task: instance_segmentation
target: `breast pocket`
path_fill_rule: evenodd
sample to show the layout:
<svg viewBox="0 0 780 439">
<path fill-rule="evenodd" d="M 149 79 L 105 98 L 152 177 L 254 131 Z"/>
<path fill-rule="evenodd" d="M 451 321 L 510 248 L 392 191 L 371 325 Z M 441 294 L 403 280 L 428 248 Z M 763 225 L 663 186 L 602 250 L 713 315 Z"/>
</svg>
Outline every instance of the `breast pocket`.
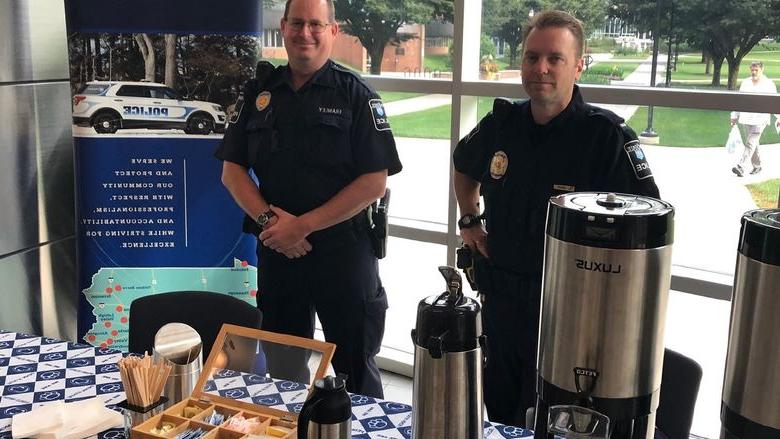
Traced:
<svg viewBox="0 0 780 439">
<path fill-rule="evenodd" d="M 349 163 L 352 159 L 350 136 L 351 118 L 349 114 L 339 115 L 317 115 L 307 118 L 307 144 L 305 148 L 307 162 L 314 167 L 329 167 L 343 165 Z"/>
<path fill-rule="evenodd" d="M 257 169 L 261 169 L 267 166 L 272 156 L 279 148 L 278 132 L 274 128 L 275 117 L 255 117 L 246 124 L 248 155 L 250 166 Z"/>
</svg>

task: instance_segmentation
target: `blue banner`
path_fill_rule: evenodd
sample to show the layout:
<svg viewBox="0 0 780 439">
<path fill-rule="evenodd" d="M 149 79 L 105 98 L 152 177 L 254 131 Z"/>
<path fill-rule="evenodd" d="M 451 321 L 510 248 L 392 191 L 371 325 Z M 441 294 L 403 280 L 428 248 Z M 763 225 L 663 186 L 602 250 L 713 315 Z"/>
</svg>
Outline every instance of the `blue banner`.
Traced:
<svg viewBox="0 0 780 439">
<path fill-rule="evenodd" d="M 221 183 L 221 162 L 213 157 L 227 120 L 243 84 L 252 77 L 261 48 L 262 2 L 258 0 L 225 2 L 197 2 L 178 0 L 121 0 L 117 1 L 67 0 L 66 6 L 72 93 L 76 177 L 79 284 L 78 337 L 94 345 L 127 349 L 132 300 L 146 295 L 174 291 L 210 291 L 233 295 L 254 305 L 257 292 L 256 238 L 240 231 L 244 214 Z"/>
<path fill-rule="evenodd" d="M 177 0 L 65 0 L 67 25 L 70 32 L 95 33 L 170 33 L 183 34 L 260 35 L 262 31 L 262 0 L 232 0 L 228 2 Z"/>
</svg>

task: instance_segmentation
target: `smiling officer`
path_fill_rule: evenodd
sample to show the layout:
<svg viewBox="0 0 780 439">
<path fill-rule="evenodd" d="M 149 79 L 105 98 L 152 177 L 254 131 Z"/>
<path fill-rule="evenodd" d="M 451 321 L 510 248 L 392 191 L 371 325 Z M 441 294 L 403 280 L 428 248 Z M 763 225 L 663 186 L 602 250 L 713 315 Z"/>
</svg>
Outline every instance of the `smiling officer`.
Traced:
<svg viewBox="0 0 780 439">
<path fill-rule="evenodd" d="M 522 65 L 522 84 L 530 99 L 520 104 L 497 98 L 492 111 L 457 146 L 453 156 L 455 171 L 454 187 L 462 216 L 458 222 L 463 243 L 485 256 L 478 259 L 476 282 L 483 301 L 483 326 L 487 339 L 489 356 L 484 377 L 484 397 L 490 420 L 510 425 L 525 425 L 525 411 L 535 403 L 536 362 L 544 236 L 547 205 L 551 196 L 570 191 L 604 191 L 629 193 L 658 197 L 658 190 L 634 132 L 615 113 L 585 104 L 575 83 L 583 69 L 583 27 L 577 19 L 561 11 L 545 11 L 534 16 L 524 31 Z M 480 216 L 479 205 L 480 194 L 485 200 L 485 212 Z"/>
<path fill-rule="evenodd" d="M 222 144 L 215 155 L 223 161 L 222 181 L 236 201 L 259 226 L 258 306 L 263 312 L 262 328 L 271 331 L 313 338 L 315 309 L 327 340 L 338 345 L 333 361 L 336 372 L 348 374 L 348 391 L 379 397 L 383 395 L 379 372 L 374 360 L 382 341 L 387 299 L 378 274 L 377 263 L 369 238 L 366 208 L 385 193 L 386 177 L 402 170 L 393 138 L 379 95 L 356 74 L 328 59 L 338 30 L 332 0 L 287 0 L 281 27 L 289 64 L 276 69 L 263 81 L 249 81 L 238 101 Z M 258 177 L 259 189 L 247 173 L 250 167 Z"/>
</svg>

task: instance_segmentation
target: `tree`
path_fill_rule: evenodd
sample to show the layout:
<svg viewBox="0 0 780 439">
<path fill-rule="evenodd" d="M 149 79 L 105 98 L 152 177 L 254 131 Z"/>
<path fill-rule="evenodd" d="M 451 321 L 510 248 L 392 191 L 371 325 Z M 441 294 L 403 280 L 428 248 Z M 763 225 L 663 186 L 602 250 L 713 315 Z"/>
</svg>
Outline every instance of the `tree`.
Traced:
<svg viewBox="0 0 780 439">
<path fill-rule="evenodd" d="M 663 19 L 659 33 L 670 35 L 675 32 L 689 44 L 706 52 L 713 62 L 712 79 L 712 86 L 720 85 L 721 67 L 725 61 L 728 66 L 728 89 L 735 89 L 739 73 L 739 65 L 744 58 L 761 39 L 776 32 L 780 24 L 780 0 L 746 0 L 738 2 L 727 0 L 662 0 L 663 7 L 662 14 Z M 612 14 L 635 23 L 640 30 L 650 30 L 655 27 L 653 16 L 659 0 L 613 0 Z M 672 13 L 678 25 L 670 27 Z"/>
<path fill-rule="evenodd" d="M 176 34 L 164 34 L 165 48 L 165 77 L 164 82 L 168 87 L 175 88 L 175 83 L 177 70 L 176 57 Z"/>
<path fill-rule="evenodd" d="M 353 36 L 357 37 L 371 58 L 371 74 L 381 74 L 381 66 L 385 48 L 389 44 L 397 45 L 416 36 L 397 33 L 400 26 L 406 23 L 426 23 L 433 18 L 448 18 L 452 16 L 453 5 L 452 0 L 334 0 L 337 20 L 342 23 L 342 31 Z"/>
<path fill-rule="evenodd" d="M 566 11 L 577 18 L 582 21 L 585 28 L 586 36 L 597 30 L 602 29 L 605 23 L 605 18 L 608 14 L 609 4 L 609 0 L 540 0 L 540 5 L 542 9 L 554 9 Z"/>
<path fill-rule="evenodd" d="M 713 50 L 718 54 L 722 54 L 728 66 L 728 79 L 727 86 L 730 91 L 736 89 L 737 80 L 739 76 L 739 68 L 743 59 L 761 39 L 775 32 L 780 24 L 780 0 L 744 0 L 732 3 L 726 0 L 695 0 L 700 6 L 700 20 L 711 36 Z"/>
<path fill-rule="evenodd" d="M 155 82 L 155 55 L 153 42 L 150 36 L 145 33 L 140 34 L 135 34 L 135 39 L 138 45 L 139 51 L 143 57 L 145 69 L 144 68 L 145 76 L 145 80 Z"/>
<path fill-rule="evenodd" d="M 581 20 L 585 27 L 586 34 L 602 27 L 607 14 L 608 0 L 483 0 L 483 31 L 489 35 L 500 38 L 509 46 L 509 67 L 520 67 L 517 58 L 523 35 L 523 27 L 529 20 L 531 12 L 537 12 L 541 10 L 552 9 L 562 10 L 567 12 Z"/>
<path fill-rule="evenodd" d="M 527 23 L 531 11 L 539 8 L 539 3 L 532 0 L 484 0 L 482 12 L 483 24 L 483 32 L 487 34 L 498 38 L 507 44 L 509 57 L 509 68 L 515 68 L 520 67 L 517 58 L 523 35 L 523 25 Z"/>
</svg>

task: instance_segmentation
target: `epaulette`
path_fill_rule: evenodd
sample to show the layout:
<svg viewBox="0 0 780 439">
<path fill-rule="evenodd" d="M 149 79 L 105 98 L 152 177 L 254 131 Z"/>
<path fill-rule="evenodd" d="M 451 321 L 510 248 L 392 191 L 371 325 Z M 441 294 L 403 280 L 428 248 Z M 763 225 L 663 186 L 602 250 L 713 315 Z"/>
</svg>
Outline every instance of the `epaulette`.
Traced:
<svg viewBox="0 0 780 439">
<path fill-rule="evenodd" d="M 614 124 L 618 125 L 624 123 L 624 119 L 613 112 L 603 108 L 587 104 L 585 104 L 586 114 L 590 117 L 594 117 L 601 118 L 605 119 Z"/>
<path fill-rule="evenodd" d="M 364 86 L 369 90 L 373 90 L 370 86 L 366 81 L 359 73 L 340 64 L 338 62 L 332 61 L 332 69 L 341 73 L 345 73 L 350 75 L 357 80 L 357 82 Z"/>
<path fill-rule="evenodd" d="M 265 83 L 274 71 L 275 67 L 269 62 L 264 60 L 260 60 L 256 65 L 255 78 L 259 84 Z"/>
<path fill-rule="evenodd" d="M 506 120 L 510 113 L 513 103 L 512 101 L 506 98 L 499 97 L 494 100 L 492 113 L 496 121 L 500 123 Z"/>
</svg>

